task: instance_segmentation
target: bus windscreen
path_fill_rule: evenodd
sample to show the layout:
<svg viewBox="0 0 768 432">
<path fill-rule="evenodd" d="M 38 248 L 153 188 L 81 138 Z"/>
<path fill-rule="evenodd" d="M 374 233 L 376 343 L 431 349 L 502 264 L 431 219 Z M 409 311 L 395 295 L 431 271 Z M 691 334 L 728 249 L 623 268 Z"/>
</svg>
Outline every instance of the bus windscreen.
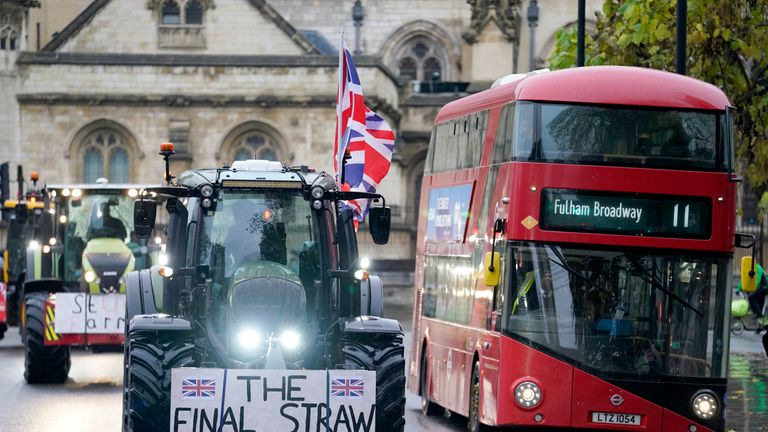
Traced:
<svg viewBox="0 0 768 432">
<path fill-rule="evenodd" d="M 514 159 L 519 160 L 559 163 L 570 163 L 713 171 L 723 168 L 718 129 L 719 115 L 713 112 L 688 111 L 626 107 L 617 107 L 519 102 L 514 111 L 514 138 L 508 145 L 514 145 Z"/>
</svg>

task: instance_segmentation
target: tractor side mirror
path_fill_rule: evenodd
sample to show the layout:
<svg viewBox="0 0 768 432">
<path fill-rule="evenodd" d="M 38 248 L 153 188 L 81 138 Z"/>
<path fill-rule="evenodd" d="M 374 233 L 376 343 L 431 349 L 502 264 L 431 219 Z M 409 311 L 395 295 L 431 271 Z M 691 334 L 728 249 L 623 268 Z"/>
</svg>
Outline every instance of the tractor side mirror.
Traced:
<svg viewBox="0 0 768 432">
<path fill-rule="evenodd" d="M 390 235 L 391 213 L 391 209 L 388 207 L 375 207 L 371 206 L 369 213 L 369 230 L 374 243 L 382 245 L 387 243 Z"/>
<path fill-rule="evenodd" d="M 154 227 L 156 217 L 157 203 L 151 200 L 142 199 L 134 201 L 134 232 L 138 238 L 148 238 L 150 235 Z"/>
<path fill-rule="evenodd" d="M 746 256 L 741 259 L 741 273 L 740 277 L 741 281 L 742 291 L 747 293 L 751 293 L 755 292 L 757 288 L 758 276 L 753 257 Z"/>
<path fill-rule="evenodd" d="M 313 282 L 317 277 L 319 264 L 317 254 L 315 250 L 306 250 L 299 253 L 299 278 L 304 286 L 308 287 L 312 286 Z"/>
</svg>

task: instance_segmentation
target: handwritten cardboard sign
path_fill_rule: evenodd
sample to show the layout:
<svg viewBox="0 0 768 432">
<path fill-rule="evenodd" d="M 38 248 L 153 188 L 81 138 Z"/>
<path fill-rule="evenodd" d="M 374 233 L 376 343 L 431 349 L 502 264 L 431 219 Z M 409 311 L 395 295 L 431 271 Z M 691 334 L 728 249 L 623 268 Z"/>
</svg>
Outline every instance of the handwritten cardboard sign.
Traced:
<svg viewBox="0 0 768 432">
<path fill-rule="evenodd" d="M 93 295 L 85 293 L 57 293 L 55 303 L 55 321 L 54 328 L 57 334 L 81 334 L 85 333 L 96 334 L 107 334 L 124 333 L 125 317 L 125 294 L 103 294 Z"/>
<path fill-rule="evenodd" d="M 312 432 L 319 431 L 350 432 L 375 432 L 376 373 L 372 371 L 351 370 L 255 370 L 181 368 L 172 370 L 170 431 L 177 432 Z"/>
</svg>

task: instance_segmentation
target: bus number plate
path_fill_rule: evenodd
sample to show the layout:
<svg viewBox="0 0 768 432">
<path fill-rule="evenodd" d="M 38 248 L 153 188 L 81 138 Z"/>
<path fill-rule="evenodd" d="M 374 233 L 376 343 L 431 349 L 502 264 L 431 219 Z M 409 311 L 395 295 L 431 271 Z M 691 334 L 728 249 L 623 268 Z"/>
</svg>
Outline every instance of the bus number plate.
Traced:
<svg viewBox="0 0 768 432">
<path fill-rule="evenodd" d="M 640 425 L 641 415 L 631 414 L 612 413 L 604 412 L 592 412 L 592 422 L 595 423 L 616 424 L 623 425 Z"/>
</svg>

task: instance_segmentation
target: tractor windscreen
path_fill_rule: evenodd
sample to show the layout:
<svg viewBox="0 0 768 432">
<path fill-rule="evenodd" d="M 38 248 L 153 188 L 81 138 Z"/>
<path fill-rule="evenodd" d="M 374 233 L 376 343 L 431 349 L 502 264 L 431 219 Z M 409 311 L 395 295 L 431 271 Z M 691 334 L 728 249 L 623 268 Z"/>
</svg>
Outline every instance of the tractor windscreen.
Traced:
<svg viewBox="0 0 768 432">
<path fill-rule="evenodd" d="M 137 241 L 132 238 L 133 199 L 121 191 L 110 192 L 82 191 L 82 193 L 66 199 L 62 198 L 62 205 L 57 206 L 58 212 L 57 218 L 63 235 L 63 256 L 66 282 L 80 282 L 89 268 L 95 273 L 94 283 L 108 283 L 113 286 L 119 285 L 121 276 L 133 255 L 146 255 L 146 251 L 133 253 L 132 245 Z M 113 272 L 115 281 L 108 281 Z"/>
<path fill-rule="evenodd" d="M 254 263 L 268 261 L 275 264 L 285 272 L 303 280 L 313 280 L 313 272 L 317 274 L 319 256 L 317 252 L 318 226 L 308 201 L 301 192 L 292 190 L 256 191 L 224 190 L 220 194 L 214 211 L 209 211 L 203 221 L 203 239 L 199 244 L 200 264 L 209 265 L 214 277 L 214 283 L 227 287 L 235 284 L 244 275 L 252 271 Z"/>
</svg>

